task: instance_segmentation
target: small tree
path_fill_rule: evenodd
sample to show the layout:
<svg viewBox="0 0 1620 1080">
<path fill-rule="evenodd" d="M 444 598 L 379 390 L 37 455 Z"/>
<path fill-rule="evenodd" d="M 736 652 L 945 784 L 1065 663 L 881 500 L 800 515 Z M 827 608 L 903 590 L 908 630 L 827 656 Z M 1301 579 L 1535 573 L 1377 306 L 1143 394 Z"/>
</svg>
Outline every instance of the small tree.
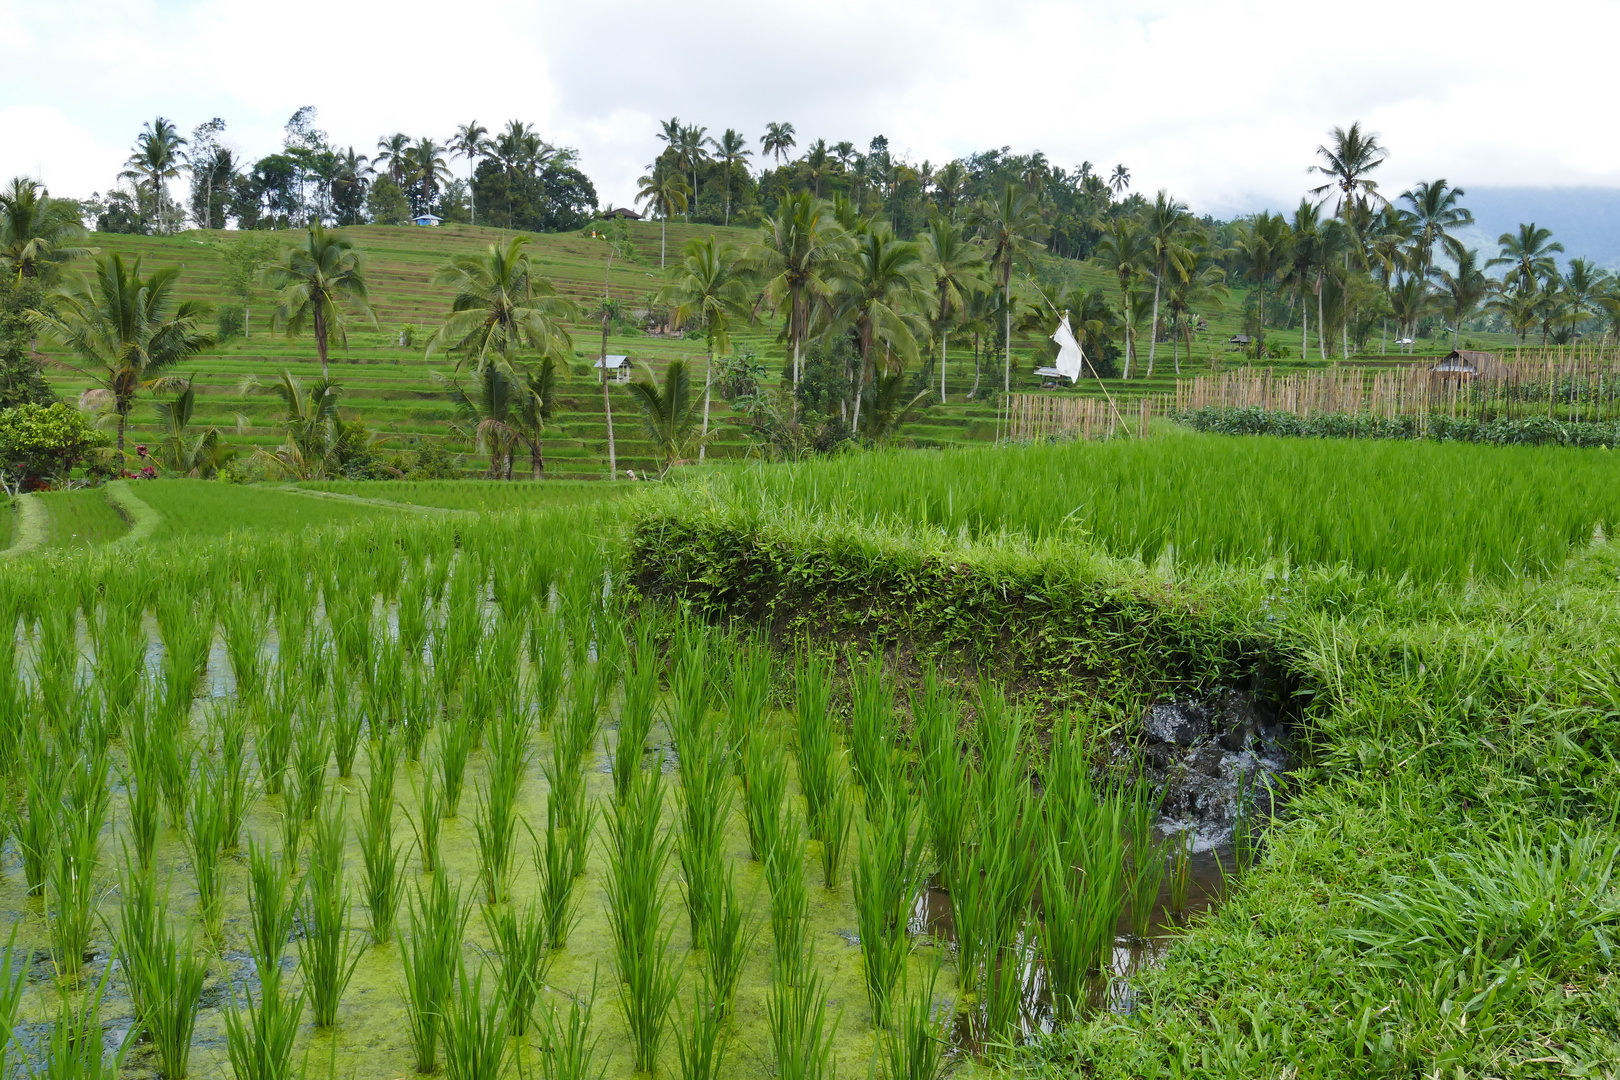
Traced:
<svg viewBox="0 0 1620 1080">
<path fill-rule="evenodd" d="M 0 484 L 11 498 L 42 480 L 66 480 L 72 470 L 98 449 L 108 446 L 108 436 L 92 427 L 83 414 L 65 403 L 47 405 L 28 403 L 0 411 Z"/>
<path fill-rule="evenodd" d="M 701 417 L 698 400 L 692 396 L 690 372 L 686 361 L 678 359 L 670 362 L 661 389 L 648 368 L 645 378 L 629 383 L 628 390 L 640 409 L 644 429 L 661 461 L 659 477 L 663 478 L 676 463 L 689 459 L 693 450 L 701 447 L 706 437 L 700 430 Z"/>
<path fill-rule="evenodd" d="M 251 338 L 251 306 L 256 296 L 255 289 L 265 265 L 276 253 L 276 240 L 272 235 L 260 232 L 248 232 L 221 247 L 225 263 L 223 282 L 226 291 L 240 302 L 243 312 L 243 325 L 244 337 Z"/>
</svg>

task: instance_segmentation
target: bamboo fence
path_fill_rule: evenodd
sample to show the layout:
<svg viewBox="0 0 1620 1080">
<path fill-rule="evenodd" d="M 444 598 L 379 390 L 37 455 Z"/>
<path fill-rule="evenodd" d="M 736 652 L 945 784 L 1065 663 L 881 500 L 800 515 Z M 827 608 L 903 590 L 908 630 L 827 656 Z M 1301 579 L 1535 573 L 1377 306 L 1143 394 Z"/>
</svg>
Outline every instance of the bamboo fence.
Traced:
<svg viewBox="0 0 1620 1080">
<path fill-rule="evenodd" d="M 1028 394 L 1008 394 L 1007 437 L 1015 441 L 1036 440 L 1046 438 L 1074 438 L 1086 440 L 1099 440 L 1132 435 L 1146 436 L 1152 417 L 1161 407 L 1146 396 L 1131 405 L 1117 406 L 1103 398 L 1062 395 Z M 1134 431 L 1127 418 L 1132 412 L 1136 414 Z"/>
<path fill-rule="evenodd" d="M 1620 352 L 1597 349 L 1553 348 L 1508 359 L 1489 358 L 1477 363 L 1477 372 L 1438 370 L 1434 360 L 1389 368 L 1335 366 L 1325 370 L 1286 373 L 1249 367 L 1177 381 L 1175 393 L 1161 397 L 1161 409 L 1178 414 L 1206 408 L 1252 408 L 1306 417 L 1339 414 L 1418 418 L 1420 429 L 1426 417 L 1437 415 L 1493 420 L 1542 416 L 1565 421 L 1607 421 L 1620 417 Z"/>
</svg>

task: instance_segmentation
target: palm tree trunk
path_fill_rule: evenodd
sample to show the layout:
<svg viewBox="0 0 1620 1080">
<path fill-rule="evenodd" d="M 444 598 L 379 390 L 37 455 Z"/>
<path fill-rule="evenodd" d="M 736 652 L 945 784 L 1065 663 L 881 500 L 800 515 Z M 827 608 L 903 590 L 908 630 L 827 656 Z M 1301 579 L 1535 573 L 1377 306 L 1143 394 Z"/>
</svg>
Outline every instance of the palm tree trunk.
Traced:
<svg viewBox="0 0 1620 1080">
<path fill-rule="evenodd" d="M 1010 300 L 1010 276 L 1004 280 L 1004 302 L 1005 306 L 1004 317 L 1005 336 L 1004 394 L 1010 393 L 1010 371 L 1011 349 L 1010 317 L 1011 313 Z"/>
<path fill-rule="evenodd" d="M 544 470 L 543 447 L 543 440 L 537 436 L 531 444 L 531 479 L 536 480 L 540 479 Z"/>
<path fill-rule="evenodd" d="M 317 301 L 315 305 L 314 320 L 314 329 L 323 382 L 329 379 L 327 337 L 327 327 L 323 308 Z"/>
<path fill-rule="evenodd" d="M 974 374 L 973 385 L 969 395 L 970 398 L 976 399 L 979 392 L 981 380 L 980 335 L 976 330 L 973 336 Z"/>
<path fill-rule="evenodd" d="M 941 334 L 940 386 L 941 404 L 946 403 L 946 372 L 948 331 Z"/>
<path fill-rule="evenodd" d="M 667 245 L 667 217 L 661 221 L 661 236 L 660 259 L 660 266 L 661 270 L 665 268 L 665 257 Z"/>
<path fill-rule="evenodd" d="M 1146 377 L 1151 379 L 1153 373 L 1155 360 L 1160 293 L 1162 281 L 1159 275 L 1155 275 L 1155 284 L 1152 320 L 1150 331 L 1150 346 Z M 1263 339 L 1263 306 L 1261 313 L 1262 341 Z M 1263 303 L 1263 284 L 1262 286 L 1262 305 Z"/>
<path fill-rule="evenodd" d="M 604 309 L 600 361 L 604 410 L 607 432 L 609 464 L 609 480 L 616 480 L 616 451 L 607 374 L 606 352 L 609 329 L 609 317 Z M 611 266 L 611 254 L 608 265 Z"/>
<path fill-rule="evenodd" d="M 1308 328 L 1309 324 L 1308 319 L 1308 305 L 1301 296 L 1301 301 L 1300 305 L 1302 320 L 1302 334 L 1301 361 L 1308 359 L 1308 345 L 1309 335 Z"/>
<path fill-rule="evenodd" d="M 1349 259 L 1347 251 L 1344 256 L 1344 301 L 1341 305 L 1341 323 L 1342 351 L 1343 359 L 1347 361 L 1349 357 L 1348 338 L 1349 309 L 1348 301 Z"/>
<path fill-rule="evenodd" d="M 700 464 L 705 460 L 707 443 L 706 439 L 709 429 L 712 377 L 713 346 L 711 341 L 706 362 L 705 384 L 704 391 L 704 407 L 702 427 L 702 434 L 704 441 L 700 444 L 699 457 Z"/>
<path fill-rule="evenodd" d="M 1320 359 L 1326 361 L 1325 342 L 1325 311 L 1322 284 L 1323 286 L 1322 275 L 1319 270 L 1316 286 L 1319 318 L 1318 323 L 1318 342 Z"/>
</svg>

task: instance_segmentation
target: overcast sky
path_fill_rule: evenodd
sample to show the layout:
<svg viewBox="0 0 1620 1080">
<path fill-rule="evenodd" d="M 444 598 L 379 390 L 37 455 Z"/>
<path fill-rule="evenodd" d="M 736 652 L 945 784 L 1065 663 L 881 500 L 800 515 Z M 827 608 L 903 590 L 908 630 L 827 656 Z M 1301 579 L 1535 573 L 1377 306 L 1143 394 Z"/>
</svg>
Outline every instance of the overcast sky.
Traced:
<svg viewBox="0 0 1620 1080">
<path fill-rule="evenodd" d="M 82 197 L 111 186 L 141 122 L 165 115 L 184 132 L 214 115 L 228 121 L 227 144 L 252 157 L 279 148 L 281 125 L 298 106 L 312 103 L 333 140 L 368 153 L 386 131 L 448 138 L 457 124 L 476 118 L 492 129 L 511 117 L 535 122 L 549 140 L 577 147 L 604 203 L 628 204 L 662 117 L 743 131 L 755 147 L 766 121 L 792 121 L 802 148 L 816 137 L 865 143 L 882 132 L 896 151 L 937 162 L 984 148 L 1043 149 L 1056 165 L 1126 163 L 1139 191 L 1166 187 L 1198 211 L 1224 216 L 1263 207 L 1291 207 L 1312 183 L 1306 171 L 1329 127 L 1359 119 L 1380 134 L 1392 153 L 1380 179 L 1396 192 L 1416 180 L 1443 177 L 1461 185 L 1620 186 L 1620 141 L 1609 137 L 1606 116 L 1620 5 L 1592 0 L 1542 0 L 1531 7 L 1371 1 L 1353 5 L 1175 0 L 1051 4 L 1010 0 L 823 0 L 819 3 L 478 0 L 472 3 L 347 0 L 288 6 L 228 0 L 0 0 L 0 177 L 41 174 L 54 193 Z"/>
</svg>

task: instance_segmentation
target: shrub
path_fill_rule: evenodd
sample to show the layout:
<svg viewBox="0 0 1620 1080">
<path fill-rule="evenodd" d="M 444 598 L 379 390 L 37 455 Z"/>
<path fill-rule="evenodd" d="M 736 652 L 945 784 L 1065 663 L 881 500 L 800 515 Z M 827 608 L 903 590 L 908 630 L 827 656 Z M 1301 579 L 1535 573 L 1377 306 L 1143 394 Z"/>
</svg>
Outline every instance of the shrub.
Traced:
<svg viewBox="0 0 1620 1080">
<path fill-rule="evenodd" d="M 64 478 L 96 449 L 109 445 L 110 439 L 105 433 L 96 431 L 81 412 L 64 403 L 59 402 L 49 405 L 23 404 L 0 412 L 0 478 L 10 494 L 48 479 Z"/>
</svg>

